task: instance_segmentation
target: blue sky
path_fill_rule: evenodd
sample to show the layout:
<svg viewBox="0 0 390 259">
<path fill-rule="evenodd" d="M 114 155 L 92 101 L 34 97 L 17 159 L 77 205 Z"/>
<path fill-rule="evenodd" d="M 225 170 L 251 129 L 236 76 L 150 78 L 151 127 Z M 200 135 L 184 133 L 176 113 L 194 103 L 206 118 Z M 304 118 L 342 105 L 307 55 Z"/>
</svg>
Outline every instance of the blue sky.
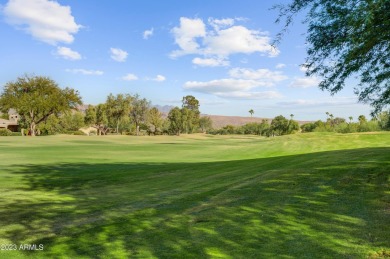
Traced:
<svg viewBox="0 0 390 259">
<path fill-rule="evenodd" d="M 271 118 L 281 114 L 287 116 L 294 114 L 296 119 L 305 120 L 325 119 L 328 112 L 341 117 L 353 116 L 355 121 L 360 114 L 369 115 L 370 106 L 357 103 L 357 98 L 353 93 L 354 80 L 350 80 L 347 87 L 335 96 L 318 89 L 319 78 L 306 78 L 300 64 L 305 62 L 305 25 L 297 20 L 275 50 L 271 45 L 274 37 L 281 29 L 282 25 L 274 23 L 278 12 L 269 9 L 275 4 L 288 2 L 284 0 L 257 1 L 251 0 L 187 0 L 168 0 L 164 1 L 148 0 L 127 1 L 123 0 L 60 0 L 56 1 L 42 0 L 0 0 L 1 9 L 0 24 L 1 43 L 0 54 L 0 86 L 26 73 L 51 77 L 63 87 L 67 86 L 77 89 L 87 104 L 96 104 L 104 101 L 109 93 L 137 93 L 159 105 L 180 105 L 183 95 L 194 95 L 200 102 L 201 113 L 220 115 L 249 116 L 248 110 L 254 109 L 254 116 Z"/>
</svg>

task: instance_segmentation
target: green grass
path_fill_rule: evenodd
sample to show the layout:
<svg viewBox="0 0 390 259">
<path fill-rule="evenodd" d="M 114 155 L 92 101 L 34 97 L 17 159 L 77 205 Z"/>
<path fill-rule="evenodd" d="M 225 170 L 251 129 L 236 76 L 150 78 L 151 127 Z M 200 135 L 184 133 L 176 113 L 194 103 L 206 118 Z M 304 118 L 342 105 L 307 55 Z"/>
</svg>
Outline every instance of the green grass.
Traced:
<svg viewBox="0 0 390 259">
<path fill-rule="evenodd" d="M 214 136 L 204 135 L 140 137 L 119 136 L 95 137 L 78 136 L 20 137 L 0 137 L 0 244 L 44 244 L 43 251 L 0 251 L 0 258 L 271 258 L 390 258 L 390 133 L 360 134 L 332 134 L 314 133 L 271 138 L 251 136 Z"/>
</svg>

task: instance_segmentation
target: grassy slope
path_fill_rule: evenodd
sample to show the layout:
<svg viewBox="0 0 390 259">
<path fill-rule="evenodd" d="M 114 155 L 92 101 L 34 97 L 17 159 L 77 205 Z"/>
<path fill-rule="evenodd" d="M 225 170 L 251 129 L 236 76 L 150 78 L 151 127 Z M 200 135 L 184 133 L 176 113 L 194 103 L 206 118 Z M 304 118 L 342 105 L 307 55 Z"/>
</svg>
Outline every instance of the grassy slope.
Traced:
<svg viewBox="0 0 390 259">
<path fill-rule="evenodd" d="M 0 252 L 0 257 L 63 257 L 149 258 L 197 258 L 201 257 L 252 258 L 360 258 L 390 255 L 390 133 L 372 134 L 304 134 L 267 139 L 249 136 L 230 136 L 136 137 L 118 136 L 104 137 L 58 136 L 30 138 L 12 137 L 0 137 L 0 244 L 15 243 L 44 244 L 44 251 L 27 252 L 19 251 Z"/>
</svg>

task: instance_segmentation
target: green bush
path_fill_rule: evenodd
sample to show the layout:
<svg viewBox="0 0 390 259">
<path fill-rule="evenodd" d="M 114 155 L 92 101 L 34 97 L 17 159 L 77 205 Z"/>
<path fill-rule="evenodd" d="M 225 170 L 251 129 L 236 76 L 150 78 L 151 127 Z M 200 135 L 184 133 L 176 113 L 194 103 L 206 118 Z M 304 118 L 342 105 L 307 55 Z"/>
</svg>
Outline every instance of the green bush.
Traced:
<svg viewBox="0 0 390 259">
<path fill-rule="evenodd" d="M 359 132 L 369 132 L 380 131 L 381 129 L 380 125 L 379 125 L 378 121 L 369 121 L 367 122 L 363 122 L 359 124 L 358 129 Z"/>
<path fill-rule="evenodd" d="M 20 132 L 11 132 L 12 136 L 22 136 L 22 133 Z"/>
<path fill-rule="evenodd" d="M 1 128 L 0 131 L 0 136 L 12 136 L 12 132 L 11 131 L 7 129 Z"/>
<path fill-rule="evenodd" d="M 316 128 L 318 126 L 314 123 L 307 123 L 300 126 L 300 127 L 303 133 L 309 132 L 313 132 Z"/>
</svg>

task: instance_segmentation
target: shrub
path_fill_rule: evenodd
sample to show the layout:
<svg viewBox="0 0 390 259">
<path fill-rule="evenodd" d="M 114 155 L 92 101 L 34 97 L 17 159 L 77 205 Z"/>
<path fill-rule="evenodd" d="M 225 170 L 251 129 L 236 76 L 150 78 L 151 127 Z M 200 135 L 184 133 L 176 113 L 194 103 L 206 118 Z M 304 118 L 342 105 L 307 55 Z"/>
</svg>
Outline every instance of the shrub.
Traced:
<svg viewBox="0 0 390 259">
<path fill-rule="evenodd" d="M 20 132 L 11 132 L 12 136 L 22 136 L 22 133 Z"/>
<path fill-rule="evenodd" d="M 316 128 L 317 127 L 316 124 L 312 123 L 308 123 L 301 125 L 301 129 L 303 133 L 309 132 L 313 132 Z"/>
<path fill-rule="evenodd" d="M 0 136 L 12 136 L 12 132 L 11 131 L 7 129 L 1 128 L 0 131 Z"/>
<path fill-rule="evenodd" d="M 343 123 L 338 124 L 336 130 L 336 132 L 341 133 L 351 133 L 353 132 L 352 129 L 351 129 L 349 124 L 345 122 L 341 122 Z"/>
<path fill-rule="evenodd" d="M 381 129 L 381 128 L 377 121 L 370 121 L 366 122 L 363 122 L 359 124 L 358 129 L 359 132 L 369 132 L 380 131 Z"/>
</svg>

